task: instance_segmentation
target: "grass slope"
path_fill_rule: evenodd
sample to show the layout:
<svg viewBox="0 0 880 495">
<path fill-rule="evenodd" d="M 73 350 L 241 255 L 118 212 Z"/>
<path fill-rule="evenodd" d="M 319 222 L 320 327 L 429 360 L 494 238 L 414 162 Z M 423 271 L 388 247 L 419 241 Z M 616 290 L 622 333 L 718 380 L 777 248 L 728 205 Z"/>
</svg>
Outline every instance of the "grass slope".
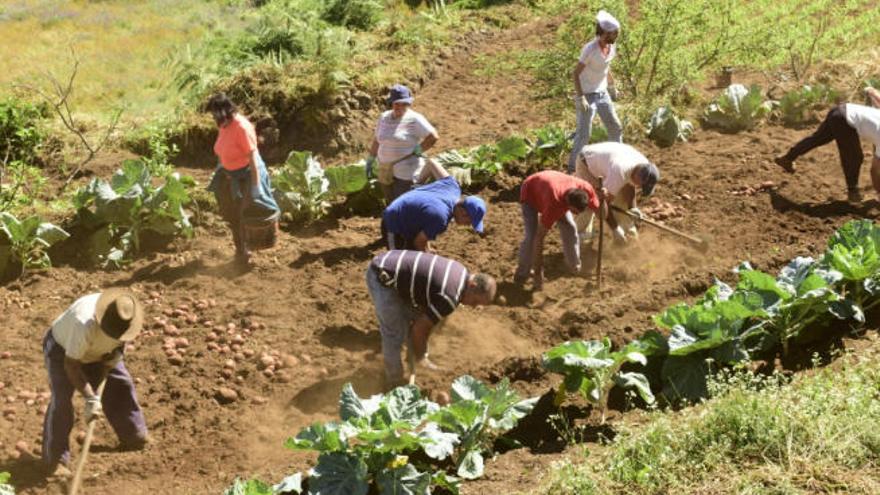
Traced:
<svg viewBox="0 0 880 495">
<path fill-rule="evenodd" d="M 873 334 L 869 345 L 840 359 L 832 365 L 797 377 L 789 383 L 781 376 L 759 377 L 749 374 L 732 375 L 716 384 L 715 398 L 699 406 L 681 411 L 648 413 L 647 419 L 623 426 L 618 437 L 606 448 L 556 465 L 541 492 L 551 494 L 604 494 L 729 493 L 752 494 L 847 493 L 880 494 L 880 362 L 880 340 Z"/>
</svg>

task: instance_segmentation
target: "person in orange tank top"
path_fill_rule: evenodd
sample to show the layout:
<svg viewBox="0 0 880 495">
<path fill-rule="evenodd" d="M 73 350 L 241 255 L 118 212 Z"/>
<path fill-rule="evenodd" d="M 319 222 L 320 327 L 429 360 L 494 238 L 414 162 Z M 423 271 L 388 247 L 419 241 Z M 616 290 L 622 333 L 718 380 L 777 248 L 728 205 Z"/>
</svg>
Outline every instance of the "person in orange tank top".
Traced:
<svg viewBox="0 0 880 495">
<path fill-rule="evenodd" d="M 236 251 L 235 261 L 247 266 L 250 256 L 243 230 L 243 220 L 244 216 L 267 217 L 279 209 L 271 193 L 271 186 L 265 164 L 260 156 L 255 128 L 251 122 L 239 112 L 234 103 L 223 93 L 218 93 L 209 100 L 206 108 L 212 115 L 218 127 L 218 136 L 213 149 L 220 162 L 208 189 L 214 192 L 217 199 L 221 215 L 231 228 Z"/>
</svg>

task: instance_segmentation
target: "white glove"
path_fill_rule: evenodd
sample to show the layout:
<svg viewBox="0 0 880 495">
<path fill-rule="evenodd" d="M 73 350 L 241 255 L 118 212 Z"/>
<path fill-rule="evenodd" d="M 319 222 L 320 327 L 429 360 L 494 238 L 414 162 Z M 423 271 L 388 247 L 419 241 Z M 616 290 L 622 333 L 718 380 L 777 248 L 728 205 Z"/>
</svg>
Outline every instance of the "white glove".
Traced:
<svg viewBox="0 0 880 495">
<path fill-rule="evenodd" d="M 626 235 L 624 230 L 622 226 L 618 225 L 615 229 L 612 230 L 612 234 L 615 241 L 616 242 L 621 244 L 626 242 Z"/>
<path fill-rule="evenodd" d="M 581 95 L 580 97 L 580 101 L 582 108 L 585 112 L 588 107 L 589 109 L 589 104 L 587 99 L 585 95 Z"/>
<path fill-rule="evenodd" d="M 628 210 L 630 214 L 635 216 L 638 220 L 643 220 L 644 218 L 643 214 L 639 208 L 637 207 L 633 207 Z"/>
<path fill-rule="evenodd" d="M 87 423 L 102 416 L 103 416 L 101 400 L 100 396 L 94 396 L 86 399 L 84 416 Z"/>
</svg>

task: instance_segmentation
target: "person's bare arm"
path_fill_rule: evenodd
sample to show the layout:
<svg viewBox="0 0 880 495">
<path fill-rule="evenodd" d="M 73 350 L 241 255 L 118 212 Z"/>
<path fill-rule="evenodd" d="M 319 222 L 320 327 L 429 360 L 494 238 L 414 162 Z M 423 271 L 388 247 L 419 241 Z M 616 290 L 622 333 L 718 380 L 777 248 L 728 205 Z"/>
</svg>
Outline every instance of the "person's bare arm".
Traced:
<svg viewBox="0 0 880 495">
<path fill-rule="evenodd" d="M 872 87 L 868 87 L 865 91 L 868 96 L 872 102 L 873 106 L 880 108 L 880 91 Z"/>
<path fill-rule="evenodd" d="M 439 138 L 439 137 L 436 133 L 432 133 L 425 137 L 420 144 L 420 146 L 423 152 L 428 150 L 435 145 Z"/>
<path fill-rule="evenodd" d="M 251 153 L 249 164 L 251 173 L 251 188 L 258 188 L 260 183 L 259 176 L 259 172 L 257 168 L 257 164 L 259 161 L 259 151 L 255 149 Z"/>
<path fill-rule="evenodd" d="M 422 230 L 413 240 L 413 246 L 415 250 L 426 252 L 430 251 L 429 239 L 428 239 L 426 234 Z"/>
<path fill-rule="evenodd" d="M 427 342 L 434 325 L 434 323 L 426 314 L 420 314 L 413 322 L 410 330 L 412 337 L 413 348 L 412 351 L 416 361 L 420 361 L 424 359 L 427 353 Z"/>
<path fill-rule="evenodd" d="M 377 156 L 379 147 L 379 144 L 378 140 L 374 137 L 372 141 L 369 154 L 372 156 Z"/>
<path fill-rule="evenodd" d="M 435 180 L 439 180 L 449 176 L 450 175 L 448 171 L 434 159 L 428 158 L 425 165 L 419 175 L 418 180 L 419 183 L 424 183 L 430 176 Z"/>
<path fill-rule="evenodd" d="M 578 62 L 573 72 L 574 85 L 576 93 L 576 96 L 584 96 L 583 91 L 581 86 L 580 77 L 581 74 L 586 67 L 584 63 Z"/>
<path fill-rule="evenodd" d="M 79 392 L 83 397 L 87 399 L 96 397 L 96 393 L 91 386 L 88 381 L 83 370 L 83 364 L 81 361 L 64 356 L 64 369 L 68 378 L 75 390 Z"/>
</svg>

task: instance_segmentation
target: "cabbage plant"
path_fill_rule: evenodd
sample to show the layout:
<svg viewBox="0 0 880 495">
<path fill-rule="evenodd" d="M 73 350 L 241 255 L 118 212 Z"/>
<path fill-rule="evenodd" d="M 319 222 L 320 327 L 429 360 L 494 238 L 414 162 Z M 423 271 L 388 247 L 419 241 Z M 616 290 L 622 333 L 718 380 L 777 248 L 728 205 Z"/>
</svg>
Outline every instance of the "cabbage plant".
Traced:
<svg viewBox="0 0 880 495">
<path fill-rule="evenodd" d="M 8 212 L 0 212 L 0 278 L 4 277 L 9 269 L 16 264 L 21 265 L 22 271 L 32 269 L 47 268 L 51 266 L 51 260 L 47 252 L 51 246 L 69 237 L 68 233 L 56 225 L 44 221 L 36 215 L 20 220 Z"/>
<path fill-rule="evenodd" d="M 686 142 L 692 135 L 694 131 L 693 125 L 688 121 L 680 118 L 671 108 L 665 106 L 657 109 L 652 116 L 649 123 L 647 133 L 648 137 L 660 147 L 668 147 L 677 142 Z"/>
<path fill-rule="evenodd" d="M 703 115 L 704 126 L 727 132 L 737 132 L 754 128 L 763 119 L 769 114 L 773 107 L 773 102 L 764 100 L 759 86 L 753 84 L 749 89 L 740 84 L 733 84 L 724 90 L 716 100 L 708 106 Z"/>
</svg>

